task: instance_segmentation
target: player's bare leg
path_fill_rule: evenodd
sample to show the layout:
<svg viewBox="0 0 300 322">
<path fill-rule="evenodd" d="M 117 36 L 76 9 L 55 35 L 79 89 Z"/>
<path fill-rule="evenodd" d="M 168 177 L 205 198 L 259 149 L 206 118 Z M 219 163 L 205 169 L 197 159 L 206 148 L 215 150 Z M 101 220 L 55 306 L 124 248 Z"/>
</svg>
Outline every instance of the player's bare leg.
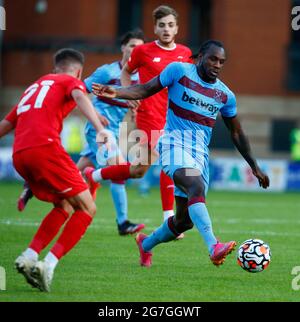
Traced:
<svg viewBox="0 0 300 322">
<path fill-rule="evenodd" d="M 174 200 L 174 183 L 171 178 L 162 172 L 160 176 L 160 188 L 164 220 L 168 219 L 169 217 L 174 216 L 173 206 Z M 133 161 L 130 167 L 130 178 L 139 178 L 143 177 L 148 170 L 151 165 L 155 163 L 158 157 L 158 153 L 155 149 L 151 149 L 148 146 L 148 155 L 146 160 L 139 158 L 140 163 L 136 163 Z M 184 237 L 181 234 L 178 239 Z"/>
<path fill-rule="evenodd" d="M 23 188 L 23 190 L 20 195 L 17 202 L 17 208 L 20 212 L 24 210 L 28 202 L 33 196 L 33 194 L 27 182 L 25 182 Z"/>
<path fill-rule="evenodd" d="M 76 165 L 78 169 L 82 172 L 86 167 L 93 167 L 93 163 L 92 162 L 88 157 L 82 156 L 81 156 Z"/>
<path fill-rule="evenodd" d="M 160 181 L 160 188 L 164 220 L 166 220 L 170 217 L 174 216 L 173 206 L 174 200 L 174 183 L 172 179 L 163 172 L 161 170 Z M 158 153 L 155 149 L 151 149 L 148 144 L 148 156 L 147 165 L 140 164 L 136 165 L 132 165 L 130 168 L 130 173 L 133 178 L 138 178 L 143 176 L 149 168 L 151 164 L 154 164 L 158 158 Z M 185 238 L 183 232 L 176 236 L 176 240 L 181 240 L 179 239 Z"/>
<path fill-rule="evenodd" d="M 98 169 L 93 172 L 92 176 L 92 180 L 99 183 L 103 180 L 126 180 L 130 178 L 141 178 L 146 172 L 149 168 L 151 164 L 151 150 L 149 154 L 148 148 L 141 146 L 140 150 L 140 154 L 143 156 L 139 156 L 131 163 L 125 162 L 123 163 L 119 162 L 104 168 Z"/>
<path fill-rule="evenodd" d="M 139 178 L 143 177 L 146 172 L 152 164 L 156 161 L 158 157 L 158 152 L 154 149 L 150 149 L 147 142 L 147 145 L 141 143 L 138 150 L 137 149 L 138 154 L 135 160 L 131 164 L 127 163 L 127 164 L 114 165 L 98 170 L 94 171 L 92 175 L 92 181 L 99 182 L 102 180 L 126 180 L 130 178 Z M 174 185 L 171 179 L 164 175 L 164 180 L 160 180 L 165 184 L 166 188 L 161 190 L 161 197 L 168 197 L 168 203 L 163 203 L 164 214 L 165 219 L 170 216 L 174 215 L 173 209 L 166 209 L 169 208 L 174 208 L 170 204 L 170 197 L 171 199 L 171 203 L 173 206 L 174 194 L 173 189 Z M 164 205 L 168 204 L 165 209 Z M 171 196 L 167 196 L 171 194 Z"/>
<path fill-rule="evenodd" d="M 89 189 L 93 198 L 93 200 L 96 200 L 97 192 L 97 191 L 101 186 L 101 184 L 90 180 L 92 173 L 95 169 L 93 163 L 88 157 L 82 156 L 78 161 L 76 165 L 79 170 L 81 171 L 87 182 L 89 186 Z"/>
<path fill-rule="evenodd" d="M 89 168 L 89 180 L 92 182 L 101 182 L 101 180 L 126 180 L 130 178 L 139 178 L 143 177 L 146 172 L 152 164 L 156 161 L 158 157 L 158 152 L 154 149 L 150 149 L 147 141 L 147 144 L 140 144 L 136 158 L 131 164 L 127 163 L 126 164 L 114 165 L 119 162 L 115 160 L 112 166 L 100 169 L 93 172 Z M 170 210 L 165 211 L 168 213 L 168 217 L 174 215 L 173 210 Z M 185 235 L 181 234 L 177 236 L 177 239 L 181 239 Z M 172 188 L 172 200 L 174 199 L 173 192 Z"/>
<path fill-rule="evenodd" d="M 141 223 L 134 223 L 128 220 L 127 195 L 125 185 L 125 180 L 112 180 L 110 188 L 116 212 L 116 218 L 118 229 L 119 235 L 127 235 L 136 233 L 140 231 L 145 228 L 145 224 Z M 126 162 L 121 154 L 119 154 L 113 157 L 112 157 L 107 160 L 107 164 L 110 165 L 126 164 Z M 84 169 L 84 174 L 89 184 L 93 186 L 94 182 L 91 176 L 94 171 L 94 167 L 88 167 Z"/>
<path fill-rule="evenodd" d="M 172 180 L 167 176 L 163 173 L 161 174 L 160 187 L 162 204 L 163 210 L 163 215 L 165 221 L 170 217 L 174 216 L 173 206 L 174 198 L 174 184 Z M 157 160 L 158 154 L 155 149 L 150 149 L 148 145 L 148 156 L 146 156 L 146 159 L 138 158 L 139 162 L 135 161 L 131 164 L 130 169 L 130 178 L 139 178 L 143 177 L 148 170 L 151 165 Z M 180 234 L 175 238 L 178 240 L 183 238 L 185 234 Z"/>
</svg>

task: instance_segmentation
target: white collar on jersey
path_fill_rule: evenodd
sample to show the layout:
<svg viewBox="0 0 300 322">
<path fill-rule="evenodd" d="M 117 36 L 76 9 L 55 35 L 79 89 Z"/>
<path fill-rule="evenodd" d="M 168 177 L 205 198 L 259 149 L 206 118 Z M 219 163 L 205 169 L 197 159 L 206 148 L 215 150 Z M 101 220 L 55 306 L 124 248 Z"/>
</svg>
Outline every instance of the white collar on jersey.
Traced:
<svg viewBox="0 0 300 322">
<path fill-rule="evenodd" d="M 176 44 L 175 42 L 174 45 L 172 48 L 168 48 L 164 47 L 159 44 L 158 40 L 155 40 L 156 45 L 161 48 L 165 50 L 166 50 L 170 51 L 175 49 L 177 45 Z"/>
</svg>

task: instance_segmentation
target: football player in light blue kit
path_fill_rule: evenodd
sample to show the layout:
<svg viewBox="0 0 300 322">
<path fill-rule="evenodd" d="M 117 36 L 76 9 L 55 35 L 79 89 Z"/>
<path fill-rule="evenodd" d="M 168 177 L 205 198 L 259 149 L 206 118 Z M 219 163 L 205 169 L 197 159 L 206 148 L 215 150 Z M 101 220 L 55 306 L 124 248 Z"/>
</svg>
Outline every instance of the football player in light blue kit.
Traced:
<svg viewBox="0 0 300 322">
<path fill-rule="evenodd" d="M 208 173 L 209 143 L 218 112 L 220 112 L 226 125 L 230 132 L 232 140 L 238 150 L 250 166 L 260 185 L 264 188 L 269 187 L 269 178 L 261 170 L 251 153 L 249 142 L 243 131 L 237 115 L 235 94 L 217 77 L 226 59 L 224 47 L 219 41 L 209 40 L 202 45 L 198 54 L 193 57 L 197 60 L 197 64 L 179 63 L 172 63 L 165 68 L 158 77 L 154 78 L 146 84 L 120 88 L 116 88 L 95 84 L 93 88 L 96 94 L 129 99 L 141 99 L 154 94 L 167 86 L 169 104 L 165 132 L 158 144 L 159 160 L 165 173 L 173 178 L 176 188 L 175 192 L 176 202 L 176 215 L 170 218 L 148 236 L 141 233 L 137 235 L 136 240 L 140 253 L 140 264 L 147 267 L 151 266 L 152 248 L 161 243 L 176 239 L 177 235 L 190 229 L 195 225 L 207 246 L 211 261 L 215 265 L 221 265 L 236 245 L 235 241 L 224 243 L 218 241 L 213 232 L 211 220 L 205 204 L 205 198 L 209 182 Z"/>
<path fill-rule="evenodd" d="M 134 47 L 144 43 L 144 36 L 142 31 L 138 29 L 125 33 L 121 40 L 122 60 L 101 66 L 92 74 L 84 80 L 87 90 L 92 93 L 92 83 L 95 82 L 106 84 L 120 85 L 120 79 L 122 67 L 128 60 Z M 96 142 L 96 131 L 90 122 L 87 122 L 85 129 L 85 134 L 87 145 L 81 153 L 81 157 L 77 164 L 79 169 L 84 171 L 86 177 L 91 170 L 90 166 L 98 168 L 111 164 L 122 163 L 126 162 L 122 156 L 121 152 L 116 144 L 108 151 L 104 145 L 98 150 L 98 146 Z M 128 102 L 125 100 L 94 97 L 93 104 L 98 113 L 108 121 L 106 129 L 110 130 L 113 134 L 117 142 L 119 135 L 120 124 L 125 116 L 129 108 L 133 108 L 137 106 L 138 102 L 132 101 Z M 144 224 L 137 224 L 133 223 L 128 220 L 127 195 L 125 185 L 125 181 L 112 181 L 110 188 L 115 208 L 119 234 L 122 235 L 132 234 L 144 228 Z M 132 83 L 138 83 L 138 73 L 132 75 Z M 96 193 L 96 189 L 94 189 L 94 198 Z"/>
</svg>

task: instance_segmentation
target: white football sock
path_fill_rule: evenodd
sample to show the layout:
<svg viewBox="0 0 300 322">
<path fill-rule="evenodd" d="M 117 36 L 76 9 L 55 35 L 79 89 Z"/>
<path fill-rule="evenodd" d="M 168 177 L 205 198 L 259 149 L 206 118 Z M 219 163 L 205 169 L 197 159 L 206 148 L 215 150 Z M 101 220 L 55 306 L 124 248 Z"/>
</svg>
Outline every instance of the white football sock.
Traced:
<svg viewBox="0 0 300 322">
<path fill-rule="evenodd" d="M 49 252 L 46 256 L 44 260 L 52 270 L 54 270 L 59 261 L 59 260 L 53 253 Z"/>
<path fill-rule="evenodd" d="M 97 169 L 99 170 L 95 170 L 92 174 L 92 177 L 95 182 L 101 182 L 102 178 L 101 173 L 101 169 Z"/>
<path fill-rule="evenodd" d="M 31 248 L 27 248 L 23 253 L 24 256 L 29 259 L 33 261 L 37 261 L 38 259 L 38 253 L 32 249 Z"/>
<path fill-rule="evenodd" d="M 174 211 L 172 210 L 166 210 L 168 211 L 163 211 L 163 215 L 164 221 L 169 218 L 169 217 L 174 216 Z"/>
</svg>

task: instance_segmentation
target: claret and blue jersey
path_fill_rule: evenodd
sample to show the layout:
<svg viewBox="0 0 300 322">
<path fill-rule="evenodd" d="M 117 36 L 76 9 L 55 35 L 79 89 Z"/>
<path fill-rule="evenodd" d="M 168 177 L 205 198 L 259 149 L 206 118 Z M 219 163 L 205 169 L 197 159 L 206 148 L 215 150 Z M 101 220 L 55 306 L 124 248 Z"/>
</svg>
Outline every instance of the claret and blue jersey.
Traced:
<svg viewBox="0 0 300 322">
<path fill-rule="evenodd" d="M 160 161 L 165 172 L 172 177 L 175 171 L 179 168 L 194 168 L 199 170 L 207 186 L 208 184 L 208 160 L 209 152 L 208 147 L 217 116 L 219 112 L 226 117 L 233 117 L 237 114 L 235 94 L 221 81 L 218 78 L 215 83 L 208 83 L 203 81 L 198 74 L 196 65 L 187 63 L 181 63 L 175 62 L 168 65 L 162 72 L 159 77 L 162 87 L 168 87 L 168 109 L 164 135 L 161 137 L 157 148 L 160 154 Z"/>
<path fill-rule="evenodd" d="M 202 133 L 202 145 L 195 146 L 196 149 L 200 149 L 203 153 L 208 153 L 208 146 L 210 142 L 213 127 L 214 127 L 218 113 L 219 112 L 226 117 L 232 117 L 236 115 L 236 101 L 235 96 L 231 90 L 221 81 L 218 78 L 215 83 L 211 84 L 203 81 L 198 74 L 196 65 L 192 64 L 175 62 L 167 66 L 160 75 L 159 79 L 163 87 L 168 87 L 168 108 L 166 125 L 165 127 L 166 133 L 176 130 L 181 132 L 183 138 L 186 131 L 193 131 L 193 136 L 187 135 L 186 139 L 192 140 L 185 140 L 185 145 L 195 145 L 193 138 L 197 132 Z"/>
<path fill-rule="evenodd" d="M 108 119 L 110 123 L 107 127 L 110 130 L 118 137 L 119 132 L 119 128 L 120 122 L 122 122 L 128 110 L 126 100 L 94 97 L 93 100 L 93 104 L 97 111 Z M 86 87 L 89 92 L 92 92 L 92 83 L 98 83 L 110 85 L 121 86 L 120 80 L 122 67 L 119 61 L 117 61 L 110 64 L 106 64 L 100 67 L 92 74 L 84 80 Z M 89 121 L 86 126 L 86 133 L 95 134 L 95 130 Z M 138 83 L 138 74 L 136 73 L 131 76 L 132 83 Z"/>
<path fill-rule="evenodd" d="M 123 120 L 128 110 L 128 108 L 126 100 L 105 98 L 104 96 L 100 98 L 95 96 L 93 99 L 93 104 L 97 111 L 108 119 L 109 124 L 106 128 L 113 132 L 117 141 L 119 133 L 120 124 Z M 80 155 L 84 157 L 88 157 L 93 163 L 96 168 L 106 165 L 106 160 L 115 157 L 121 153 L 117 147 L 108 151 L 104 146 L 98 150 L 98 146 L 96 143 L 96 132 L 93 126 L 90 122 L 87 122 L 85 129 L 85 134 L 87 145 L 81 153 Z M 98 83 L 110 85 L 121 86 L 121 82 L 120 80 L 122 67 L 119 61 L 117 61 L 110 64 L 106 64 L 100 67 L 92 74 L 84 80 L 86 87 L 89 92 L 92 92 L 92 83 Z M 131 79 L 133 84 L 138 82 L 138 74 L 136 73 L 131 76 Z"/>
</svg>

